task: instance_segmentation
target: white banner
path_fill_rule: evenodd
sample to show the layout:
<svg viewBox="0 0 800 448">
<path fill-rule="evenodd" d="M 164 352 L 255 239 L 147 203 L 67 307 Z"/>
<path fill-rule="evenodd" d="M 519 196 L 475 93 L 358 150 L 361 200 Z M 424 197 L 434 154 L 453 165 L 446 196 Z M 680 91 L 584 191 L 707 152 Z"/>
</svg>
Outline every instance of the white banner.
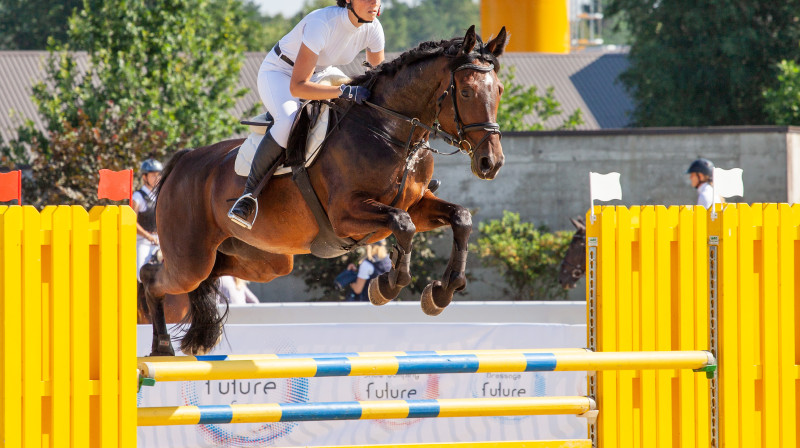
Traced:
<svg viewBox="0 0 800 448">
<path fill-rule="evenodd" d="M 563 396 L 586 395 L 586 376 L 584 372 L 493 373 L 275 379 L 158 383 L 153 387 L 144 387 L 138 398 L 138 406 L 217 405 L 252 403 L 276 403 L 350 401 L 366 401 L 388 399 L 486 398 L 516 396 Z M 138 429 L 138 447 L 246 447 L 373 444 L 568 439 L 587 437 L 587 420 L 573 416 L 511 416 L 497 417 L 442 418 L 247 424 L 216 424 L 164 427 L 146 427 Z M 579 348 L 585 346 L 586 325 L 542 324 L 511 324 L 381 323 L 375 324 L 227 325 L 224 338 L 213 354 L 300 353 L 547 348 Z M 149 354 L 152 333 L 151 326 L 140 326 L 138 334 L 139 356 Z"/>
</svg>

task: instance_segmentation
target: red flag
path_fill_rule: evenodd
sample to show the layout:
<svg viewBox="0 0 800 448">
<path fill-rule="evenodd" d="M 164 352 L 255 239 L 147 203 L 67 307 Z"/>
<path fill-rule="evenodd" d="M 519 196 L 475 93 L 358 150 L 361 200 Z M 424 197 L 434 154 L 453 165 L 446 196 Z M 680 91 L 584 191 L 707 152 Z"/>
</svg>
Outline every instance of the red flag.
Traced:
<svg viewBox="0 0 800 448">
<path fill-rule="evenodd" d="M 0 173 L 0 201 L 5 202 L 16 200 L 17 204 L 21 204 L 21 171 L 17 170 L 15 171 L 11 171 L 7 173 Z"/>
<path fill-rule="evenodd" d="M 98 187 L 98 199 L 106 198 L 112 200 L 128 200 L 131 204 L 133 189 L 133 170 L 112 171 L 107 169 L 101 169 L 99 172 L 100 177 Z"/>
</svg>

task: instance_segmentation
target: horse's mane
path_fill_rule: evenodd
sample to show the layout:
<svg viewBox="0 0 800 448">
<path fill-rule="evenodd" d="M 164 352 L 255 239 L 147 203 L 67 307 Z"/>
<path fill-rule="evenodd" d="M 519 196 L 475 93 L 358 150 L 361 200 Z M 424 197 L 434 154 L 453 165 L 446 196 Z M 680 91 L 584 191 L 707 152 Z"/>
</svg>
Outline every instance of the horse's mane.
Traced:
<svg viewBox="0 0 800 448">
<path fill-rule="evenodd" d="M 403 53 L 392 61 L 385 62 L 361 75 L 354 78 L 351 84 L 358 85 L 371 84 L 378 76 L 393 76 L 405 68 L 419 62 L 443 55 L 451 58 L 449 65 L 452 70 L 464 64 L 471 63 L 478 61 L 494 64 L 494 70 L 498 71 L 500 67 L 498 59 L 490 52 L 486 48 L 480 37 L 476 36 L 477 42 L 472 52 L 466 55 L 459 55 L 463 42 L 463 37 L 447 40 L 422 42 L 417 47 Z"/>
</svg>

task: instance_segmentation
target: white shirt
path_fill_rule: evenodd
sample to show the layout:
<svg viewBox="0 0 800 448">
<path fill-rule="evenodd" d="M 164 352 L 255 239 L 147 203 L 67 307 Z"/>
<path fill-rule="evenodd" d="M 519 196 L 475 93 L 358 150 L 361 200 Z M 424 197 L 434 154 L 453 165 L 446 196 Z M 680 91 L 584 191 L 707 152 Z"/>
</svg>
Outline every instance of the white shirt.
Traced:
<svg viewBox="0 0 800 448">
<path fill-rule="evenodd" d="M 712 205 L 714 202 L 714 190 L 712 186 L 708 183 L 704 182 L 697 188 L 698 196 L 697 205 L 703 206 L 707 209 L 711 209 Z M 722 201 L 720 196 L 717 196 L 716 203 L 721 203 Z"/>
<path fill-rule="evenodd" d="M 374 266 L 371 261 L 364 259 L 360 264 L 358 270 L 357 278 L 368 280 L 375 270 Z"/>
<path fill-rule="evenodd" d="M 331 6 L 311 12 L 306 16 L 286 35 L 278 42 L 282 53 L 294 62 L 303 43 L 318 56 L 316 71 L 323 70 L 330 66 L 350 64 L 362 50 L 367 49 L 371 52 L 378 52 L 384 49 L 385 40 L 382 27 L 377 19 L 370 23 L 363 24 L 359 27 L 354 26 L 349 19 L 347 9 L 336 6 Z M 262 63 L 260 71 L 271 70 L 279 70 L 291 75 L 293 67 L 278 57 L 274 51 L 270 51 Z"/>
</svg>

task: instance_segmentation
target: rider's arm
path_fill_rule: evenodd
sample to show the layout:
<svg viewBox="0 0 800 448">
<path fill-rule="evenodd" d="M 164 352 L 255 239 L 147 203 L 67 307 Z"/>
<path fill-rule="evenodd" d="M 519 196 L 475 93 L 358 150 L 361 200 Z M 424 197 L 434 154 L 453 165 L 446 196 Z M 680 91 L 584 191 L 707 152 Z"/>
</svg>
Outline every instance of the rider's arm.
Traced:
<svg viewBox="0 0 800 448">
<path fill-rule="evenodd" d="M 356 278 L 358 279 L 354 282 L 350 284 L 351 289 L 357 294 L 359 294 L 362 292 L 365 285 L 367 281 L 367 279 L 361 278 Z"/>
<path fill-rule="evenodd" d="M 381 50 L 377 52 L 372 52 L 368 50 L 366 52 L 366 60 L 374 67 L 382 63 L 385 59 L 384 50 Z"/>
<path fill-rule="evenodd" d="M 137 222 L 136 226 L 137 230 L 137 234 L 140 235 L 152 243 L 156 244 L 158 240 L 157 241 L 156 237 L 147 231 Z M 140 206 L 135 200 L 131 200 L 131 205 L 132 209 L 138 214 Z"/>
<path fill-rule="evenodd" d="M 290 94 L 294 97 L 309 100 L 317 100 L 338 98 L 341 92 L 338 86 L 327 86 L 312 82 L 310 80 L 315 69 L 318 56 L 303 43 L 296 58 L 290 82 Z"/>
</svg>

